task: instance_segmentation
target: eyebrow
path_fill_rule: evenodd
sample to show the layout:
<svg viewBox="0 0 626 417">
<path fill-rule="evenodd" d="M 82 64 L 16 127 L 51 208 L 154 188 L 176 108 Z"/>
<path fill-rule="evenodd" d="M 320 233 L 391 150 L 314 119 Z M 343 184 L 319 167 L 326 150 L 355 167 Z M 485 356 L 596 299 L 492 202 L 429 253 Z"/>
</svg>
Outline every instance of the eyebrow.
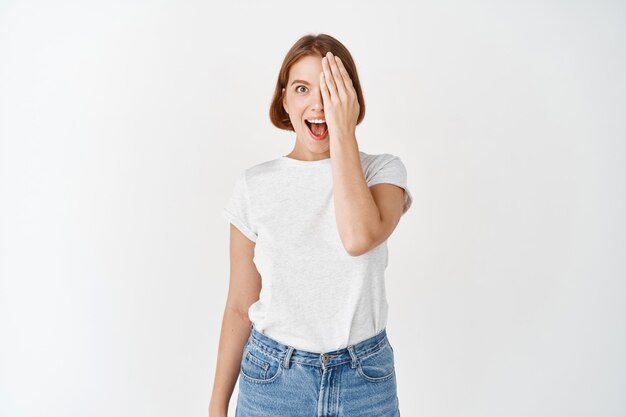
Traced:
<svg viewBox="0 0 626 417">
<path fill-rule="evenodd" d="M 304 84 L 309 85 L 311 84 L 306 81 L 302 80 L 295 80 L 289 85 L 292 85 L 298 82 Z"/>
</svg>

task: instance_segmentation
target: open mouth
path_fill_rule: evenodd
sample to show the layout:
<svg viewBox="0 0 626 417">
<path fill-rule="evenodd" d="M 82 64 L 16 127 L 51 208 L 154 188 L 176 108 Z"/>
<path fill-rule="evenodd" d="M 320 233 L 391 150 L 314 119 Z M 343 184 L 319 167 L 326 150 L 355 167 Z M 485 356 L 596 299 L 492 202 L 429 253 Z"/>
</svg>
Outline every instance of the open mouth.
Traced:
<svg viewBox="0 0 626 417">
<path fill-rule="evenodd" d="M 311 136 L 316 140 L 324 140 L 327 135 L 328 131 L 326 123 L 312 123 L 305 119 L 305 123 L 308 129 Z"/>
</svg>

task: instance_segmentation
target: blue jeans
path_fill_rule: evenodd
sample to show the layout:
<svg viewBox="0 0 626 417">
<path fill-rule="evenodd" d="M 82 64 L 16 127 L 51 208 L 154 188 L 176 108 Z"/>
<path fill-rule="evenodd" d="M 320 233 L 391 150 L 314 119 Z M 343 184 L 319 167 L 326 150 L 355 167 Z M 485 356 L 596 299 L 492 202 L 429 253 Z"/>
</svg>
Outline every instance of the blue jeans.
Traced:
<svg viewBox="0 0 626 417">
<path fill-rule="evenodd" d="M 400 417 L 396 380 L 393 349 L 388 341 L 385 329 L 368 339 L 342 349 L 321 354 L 297 349 L 281 343 L 257 331 L 253 323 L 250 335 L 243 351 L 239 377 L 239 389 L 235 417 Z"/>
</svg>

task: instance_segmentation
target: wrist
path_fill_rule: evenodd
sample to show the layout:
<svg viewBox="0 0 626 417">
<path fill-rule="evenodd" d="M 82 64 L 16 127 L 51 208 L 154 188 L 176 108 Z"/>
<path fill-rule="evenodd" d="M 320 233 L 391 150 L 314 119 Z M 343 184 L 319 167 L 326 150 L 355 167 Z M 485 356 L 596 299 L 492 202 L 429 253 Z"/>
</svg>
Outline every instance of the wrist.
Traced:
<svg viewBox="0 0 626 417">
<path fill-rule="evenodd" d="M 228 409 L 221 405 L 217 405 L 211 404 L 209 406 L 209 417 L 223 417 L 227 416 L 228 410 Z"/>
<path fill-rule="evenodd" d="M 349 141 L 356 141 L 356 135 L 354 131 L 348 131 L 346 132 L 329 132 L 330 137 L 336 141 L 344 142 Z M 332 144 L 332 139 L 331 142 Z"/>
</svg>

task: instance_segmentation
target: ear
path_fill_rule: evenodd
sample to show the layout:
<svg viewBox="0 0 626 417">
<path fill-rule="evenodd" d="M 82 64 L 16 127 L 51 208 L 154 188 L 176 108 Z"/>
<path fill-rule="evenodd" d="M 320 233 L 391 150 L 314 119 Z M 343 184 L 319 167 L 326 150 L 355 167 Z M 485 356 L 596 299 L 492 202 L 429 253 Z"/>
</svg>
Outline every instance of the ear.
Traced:
<svg viewBox="0 0 626 417">
<path fill-rule="evenodd" d="M 287 105 L 286 106 L 286 101 L 285 88 L 282 88 L 282 96 L 283 96 L 282 100 L 282 104 L 284 109 L 287 114 L 289 113 Z"/>
</svg>

